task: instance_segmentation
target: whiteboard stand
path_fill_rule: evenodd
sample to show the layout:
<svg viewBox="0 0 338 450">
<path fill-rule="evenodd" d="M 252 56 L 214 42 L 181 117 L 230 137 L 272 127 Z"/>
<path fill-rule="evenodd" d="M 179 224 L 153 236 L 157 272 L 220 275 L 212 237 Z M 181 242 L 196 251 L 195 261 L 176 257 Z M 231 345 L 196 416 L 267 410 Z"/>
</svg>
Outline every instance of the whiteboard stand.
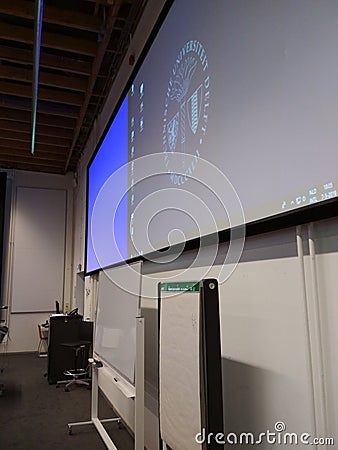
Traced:
<svg viewBox="0 0 338 450">
<path fill-rule="evenodd" d="M 144 353 L 144 317 L 136 317 L 136 348 L 135 371 L 135 441 L 134 450 L 144 450 L 144 408 L 145 387 L 144 379 L 145 375 L 144 360 L 145 362 Z"/>
<path fill-rule="evenodd" d="M 134 397 L 135 401 L 135 406 L 134 447 L 135 450 L 144 450 L 144 317 L 136 317 L 136 348 L 135 371 L 135 393 Z M 99 383 L 98 374 L 99 368 L 93 365 L 92 376 L 91 416 L 91 420 L 82 422 L 68 423 L 68 431 L 71 435 L 73 426 L 89 425 L 93 424 L 100 435 L 108 450 L 118 450 L 114 443 L 102 424 L 109 422 L 116 422 L 120 425 L 122 421 L 120 417 L 105 419 L 98 419 L 98 401 Z"/>
</svg>

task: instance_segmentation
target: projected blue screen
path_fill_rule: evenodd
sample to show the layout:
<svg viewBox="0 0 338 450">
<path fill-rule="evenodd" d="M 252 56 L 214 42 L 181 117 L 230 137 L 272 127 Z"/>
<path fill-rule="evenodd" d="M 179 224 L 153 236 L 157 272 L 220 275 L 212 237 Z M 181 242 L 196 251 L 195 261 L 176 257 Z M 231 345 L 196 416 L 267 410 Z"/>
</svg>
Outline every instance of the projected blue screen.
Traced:
<svg viewBox="0 0 338 450">
<path fill-rule="evenodd" d="M 109 189 L 113 188 L 109 182 L 111 176 L 128 162 L 128 97 L 126 97 L 117 113 L 88 170 L 87 246 L 86 272 L 93 271 L 105 266 L 115 264 L 127 259 L 127 248 L 128 208 L 127 192 L 128 188 L 128 177 L 119 177 L 119 181 L 124 186 L 118 185 L 127 194 L 121 198 L 114 198 L 114 192 L 105 192 L 105 185 Z M 110 195 L 110 203 L 104 206 L 112 210 L 117 209 L 113 219 L 107 228 L 107 218 L 101 215 L 106 212 L 101 205 L 102 199 L 106 199 Z M 101 241 L 108 243 L 103 252 L 100 246 Z M 114 245 L 112 241 L 112 234 L 114 238 Z"/>
</svg>

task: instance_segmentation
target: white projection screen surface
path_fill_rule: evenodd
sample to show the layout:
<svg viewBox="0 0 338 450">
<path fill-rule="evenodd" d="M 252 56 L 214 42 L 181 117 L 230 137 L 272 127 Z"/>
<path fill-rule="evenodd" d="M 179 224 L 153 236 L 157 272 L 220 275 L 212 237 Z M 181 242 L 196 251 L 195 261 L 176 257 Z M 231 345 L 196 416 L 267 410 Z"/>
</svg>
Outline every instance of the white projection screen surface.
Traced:
<svg viewBox="0 0 338 450">
<path fill-rule="evenodd" d="M 134 82 L 132 102 L 132 113 L 138 126 L 134 138 L 135 156 L 139 157 L 157 151 L 163 154 L 161 169 L 169 172 L 165 181 L 159 180 L 158 187 L 174 188 L 182 193 L 190 190 L 191 181 L 176 175 L 177 166 L 173 160 L 178 151 L 205 159 L 222 171 L 236 191 L 243 206 L 245 221 L 250 222 L 337 196 L 338 166 L 338 129 L 336 125 L 338 114 L 338 50 L 338 2 L 311 0 L 274 0 L 198 1 L 176 0 L 156 38 Z M 181 170 L 188 176 L 195 176 L 205 183 L 204 189 L 196 184 L 192 189 L 205 205 L 213 209 L 213 197 L 222 192 L 221 177 L 214 190 L 212 176 L 199 169 L 199 161 L 186 160 L 182 157 Z M 176 211 L 166 211 L 155 216 L 149 234 L 155 245 L 162 244 L 168 231 L 168 223 L 180 225 L 188 238 L 196 237 L 196 228 Z M 135 198 L 144 199 L 154 188 L 141 182 L 135 189 Z M 227 228 L 222 208 L 215 208 L 213 214 L 219 229 Z M 202 218 L 199 225 L 203 235 L 214 230 Z M 158 210 L 166 204 L 162 195 L 159 199 Z M 241 222 L 241 217 L 233 216 L 232 225 Z M 134 229 L 138 229 L 137 217 L 133 217 Z M 152 186 L 156 186 L 156 179 L 152 179 Z"/>
<path fill-rule="evenodd" d="M 136 318 L 140 314 L 141 270 L 141 262 L 129 265 L 124 265 L 101 271 L 99 277 L 99 284 L 97 308 L 95 326 L 94 353 L 110 366 L 121 374 L 129 383 L 134 384 L 134 374 L 136 351 Z"/>
<path fill-rule="evenodd" d="M 218 231 L 288 213 L 292 213 L 337 198 L 338 170 L 338 101 L 338 50 L 338 1 L 331 0 L 174 0 L 131 85 L 128 96 L 128 113 L 124 119 L 128 129 L 128 170 L 115 185 L 129 185 L 126 224 L 113 224 L 123 228 L 125 235 L 117 240 L 122 259 L 128 259 Z M 111 228 L 98 236 L 97 248 L 105 248 L 105 241 L 109 238 Z M 108 202 L 100 208 L 105 211 L 112 209 L 109 195 Z M 89 269 L 98 267 L 88 264 Z"/>
</svg>

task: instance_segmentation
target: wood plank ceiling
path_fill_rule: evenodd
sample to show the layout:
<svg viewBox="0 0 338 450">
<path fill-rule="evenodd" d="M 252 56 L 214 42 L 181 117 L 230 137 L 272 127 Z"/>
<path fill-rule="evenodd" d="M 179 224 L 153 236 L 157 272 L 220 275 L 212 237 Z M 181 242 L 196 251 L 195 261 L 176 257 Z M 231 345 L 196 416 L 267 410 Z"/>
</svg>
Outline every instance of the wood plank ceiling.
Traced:
<svg viewBox="0 0 338 450">
<path fill-rule="evenodd" d="M 0 167 L 21 169 L 63 174 L 75 170 L 93 125 L 94 121 L 101 109 L 128 48 L 129 42 L 144 9 L 146 0 L 45 0 L 43 4 L 43 14 L 38 94 L 35 154 L 31 156 L 33 54 L 35 6 L 35 0 L 0 0 Z"/>
</svg>

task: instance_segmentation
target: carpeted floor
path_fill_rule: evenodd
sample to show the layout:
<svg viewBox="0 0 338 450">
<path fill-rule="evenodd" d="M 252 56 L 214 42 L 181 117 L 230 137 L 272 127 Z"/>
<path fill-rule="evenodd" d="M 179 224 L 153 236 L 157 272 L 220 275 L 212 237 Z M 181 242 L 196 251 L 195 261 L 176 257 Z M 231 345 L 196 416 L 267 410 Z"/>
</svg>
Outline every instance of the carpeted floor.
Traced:
<svg viewBox="0 0 338 450">
<path fill-rule="evenodd" d="M 36 353 L 25 353 L 23 354 L 0 354 L 0 369 L 4 369 L 0 375 L 0 384 L 4 384 L 3 392 L 0 398 L 0 449 L 5 450 L 72 450 L 81 449 L 102 450 L 107 449 L 99 435 L 92 425 L 73 428 L 72 436 L 68 434 L 67 422 L 85 421 L 90 419 L 90 411 L 91 391 L 85 387 L 77 386 L 71 388 L 70 392 L 65 392 L 63 387 L 58 388 L 54 385 L 49 385 L 44 375 L 47 370 L 47 358 L 39 358 Z M 104 425 L 119 450 L 133 450 L 133 439 L 125 428 L 119 429 L 117 423 L 109 423 Z M 99 419 L 113 417 L 114 413 L 102 396 L 100 394 L 99 403 Z"/>
</svg>

